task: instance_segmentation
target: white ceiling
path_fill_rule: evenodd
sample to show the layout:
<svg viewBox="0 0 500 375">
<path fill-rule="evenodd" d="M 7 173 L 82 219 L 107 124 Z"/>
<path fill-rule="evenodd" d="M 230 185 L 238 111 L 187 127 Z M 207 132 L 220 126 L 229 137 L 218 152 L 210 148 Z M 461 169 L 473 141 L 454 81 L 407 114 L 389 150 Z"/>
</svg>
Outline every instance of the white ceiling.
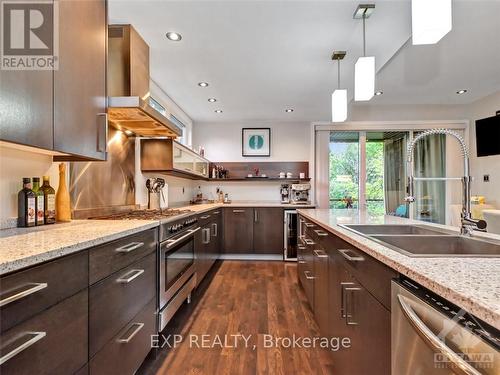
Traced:
<svg viewBox="0 0 500 375">
<path fill-rule="evenodd" d="M 330 59 L 332 50 L 347 50 L 347 55 L 342 64 L 342 86 L 347 87 L 352 96 L 353 87 L 353 65 L 362 52 L 362 23 L 351 18 L 358 2 L 351 1 L 187 1 L 110 0 L 109 11 L 111 23 L 132 23 L 151 47 L 151 76 L 177 104 L 195 121 L 317 121 L 330 119 L 330 96 L 337 83 L 336 65 Z M 378 69 L 377 86 L 384 90 L 384 95 L 373 99 L 370 103 L 455 103 L 459 100 L 470 101 L 500 89 L 500 47 L 498 49 L 500 1 L 454 1 L 454 29 L 436 46 L 413 46 L 409 43 L 401 49 L 410 37 L 411 29 L 410 0 L 376 1 L 375 13 L 367 21 L 367 54 L 376 56 Z M 178 43 L 167 40 L 164 34 L 168 31 L 180 32 L 183 39 Z M 469 88 L 469 93 L 460 97 L 453 93 L 460 88 Z M 209 82 L 209 87 L 201 88 L 196 85 L 201 81 Z M 208 103 L 208 97 L 217 97 L 218 103 Z M 283 112 L 287 108 L 295 108 L 292 114 Z M 222 115 L 214 113 L 215 109 L 223 109 Z"/>
</svg>

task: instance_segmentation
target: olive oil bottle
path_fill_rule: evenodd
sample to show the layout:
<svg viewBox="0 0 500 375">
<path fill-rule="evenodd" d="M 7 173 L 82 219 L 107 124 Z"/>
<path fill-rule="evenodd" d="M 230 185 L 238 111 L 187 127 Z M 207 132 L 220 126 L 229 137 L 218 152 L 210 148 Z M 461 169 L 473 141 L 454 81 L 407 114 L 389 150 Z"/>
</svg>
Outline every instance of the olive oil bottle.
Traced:
<svg viewBox="0 0 500 375">
<path fill-rule="evenodd" d="M 36 212 L 35 221 L 37 226 L 42 225 L 44 225 L 45 221 L 44 216 L 45 216 L 44 203 L 44 194 L 40 187 L 40 178 L 38 177 L 33 177 L 33 185 L 32 189 L 35 194 Z"/>
<path fill-rule="evenodd" d="M 18 196 L 18 227 L 31 227 L 36 225 L 36 197 L 35 193 L 31 189 L 31 178 L 23 178 L 23 188 L 19 191 Z"/>
<path fill-rule="evenodd" d="M 49 176 L 43 176 L 43 184 L 40 188 L 43 193 L 44 201 L 44 214 L 45 224 L 54 224 L 56 221 L 55 195 L 55 191 L 50 185 Z"/>
</svg>

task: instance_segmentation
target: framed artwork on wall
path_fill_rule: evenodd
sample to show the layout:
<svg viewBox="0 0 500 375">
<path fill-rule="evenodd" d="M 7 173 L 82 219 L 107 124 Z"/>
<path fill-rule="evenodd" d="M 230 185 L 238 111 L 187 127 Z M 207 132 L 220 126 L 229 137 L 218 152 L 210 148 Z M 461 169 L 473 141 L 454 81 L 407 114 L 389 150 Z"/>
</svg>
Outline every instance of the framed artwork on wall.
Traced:
<svg viewBox="0 0 500 375">
<path fill-rule="evenodd" d="M 242 128 L 242 157 L 270 157 L 271 133 L 270 128 Z"/>
</svg>

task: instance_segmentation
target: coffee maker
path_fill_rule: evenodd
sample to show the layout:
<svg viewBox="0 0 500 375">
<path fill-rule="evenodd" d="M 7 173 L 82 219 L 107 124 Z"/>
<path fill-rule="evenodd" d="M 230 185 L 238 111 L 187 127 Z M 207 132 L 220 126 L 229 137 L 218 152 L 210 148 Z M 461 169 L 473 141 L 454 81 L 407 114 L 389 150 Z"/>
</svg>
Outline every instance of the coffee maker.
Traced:
<svg viewBox="0 0 500 375">
<path fill-rule="evenodd" d="M 309 192 L 312 186 L 308 183 L 298 183 L 296 184 L 291 184 L 290 203 L 299 205 L 302 204 L 310 204 L 309 197 Z"/>
<path fill-rule="evenodd" d="M 289 204 L 290 202 L 290 184 L 281 184 L 280 190 L 281 198 L 281 203 L 285 204 Z"/>
</svg>

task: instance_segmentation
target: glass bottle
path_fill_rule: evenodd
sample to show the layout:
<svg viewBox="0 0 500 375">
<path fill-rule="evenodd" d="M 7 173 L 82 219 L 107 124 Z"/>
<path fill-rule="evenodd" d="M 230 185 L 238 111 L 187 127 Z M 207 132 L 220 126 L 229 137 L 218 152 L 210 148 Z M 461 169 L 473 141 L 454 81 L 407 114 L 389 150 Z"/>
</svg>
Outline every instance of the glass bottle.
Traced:
<svg viewBox="0 0 500 375">
<path fill-rule="evenodd" d="M 35 193 L 31 189 L 31 178 L 23 178 L 23 188 L 19 191 L 18 196 L 18 227 L 31 227 L 36 225 L 35 217 L 36 213 L 36 208 Z"/>
<path fill-rule="evenodd" d="M 44 192 L 41 190 L 40 185 L 40 178 L 38 177 L 33 177 L 33 187 L 32 189 L 35 194 L 35 201 L 36 211 L 35 222 L 37 226 L 42 225 L 44 225 L 45 221 L 44 218 L 45 214 L 44 203 Z"/>
<path fill-rule="evenodd" d="M 55 191 L 50 185 L 50 181 L 48 176 L 43 176 L 43 184 L 41 187 L 44 197 L 44 210 L 45 224 L 54 224 L 56 221 L 55 197 Z"/>
</svg>

